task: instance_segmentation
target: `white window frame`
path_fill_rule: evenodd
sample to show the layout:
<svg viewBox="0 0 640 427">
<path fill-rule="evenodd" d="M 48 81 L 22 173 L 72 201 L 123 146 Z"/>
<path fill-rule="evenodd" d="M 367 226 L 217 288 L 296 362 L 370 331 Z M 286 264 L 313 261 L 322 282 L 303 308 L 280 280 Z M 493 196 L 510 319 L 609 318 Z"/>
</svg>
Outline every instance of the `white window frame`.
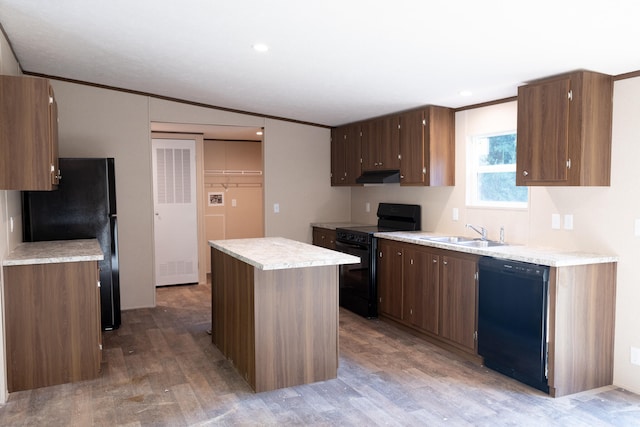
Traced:
<svg viewBox="0 0 640 427">
<path fill-rule="evenodd" d="M 500 208 L 523 210 L 521 209 L 528 209 L 530 194 L 527 187 L 527 202 L 505 201 L 485 201 L 479 199 L 477 177 L 480 172 L 516 172 L 516 164 L 508 164 L 480 166 L 478 163 L 478 156 L 479 156 L 477 140 L 480 139 L 498 136 L 516 134 L 516 130 L 508 130 L 510 131 L 496 132 L 474 135 L 468 137 L 467 148 L 467 165 L 466 169 L 467 173 L 466 186 L 466 206 L 471 207 Z"/>
</svg>

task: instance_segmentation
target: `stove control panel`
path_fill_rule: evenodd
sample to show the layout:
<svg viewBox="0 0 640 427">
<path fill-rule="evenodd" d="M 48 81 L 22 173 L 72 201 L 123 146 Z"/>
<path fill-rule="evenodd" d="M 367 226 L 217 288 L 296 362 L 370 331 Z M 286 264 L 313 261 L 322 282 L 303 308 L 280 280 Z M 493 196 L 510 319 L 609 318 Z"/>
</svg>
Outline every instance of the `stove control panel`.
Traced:
<svg viewBox="0 0 640 427">
<path fill-rule="evenodd" d="M 366 244 L 364 245 L 370 244 L 371 236 L 367 233 L 363 233 L 365 234 L 360 233 L 345 231 L 338 230 L 336 233 L 336 240 L 344 242 L 349 242 L 353 243 Z"/>
</svg>

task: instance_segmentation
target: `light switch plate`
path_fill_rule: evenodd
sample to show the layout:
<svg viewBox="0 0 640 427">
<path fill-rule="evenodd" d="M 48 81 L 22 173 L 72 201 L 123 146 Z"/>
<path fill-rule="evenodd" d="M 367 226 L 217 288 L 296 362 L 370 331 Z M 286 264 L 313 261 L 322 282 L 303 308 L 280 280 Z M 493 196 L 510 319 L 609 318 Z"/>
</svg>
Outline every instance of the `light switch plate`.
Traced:
<svg viewBox="0 0 640 427">
<path fill-rule="evenodd" d="M 237 207 L 237 201 L 236 199 L 232 199 L 231 202 L 232 207 Z"/>
<path fill-rule="evenodd" d="M 366 202 L 365 205 L 365 212 L 368 212 L 366 213 L 370 212 L 370 202 Z"/>
<path fill-rule="evenodd" d="M 565 214 L 564 217 L 564 229 L 567 230 L 573 230 L 573 215 L 571 214 Z"/>
<path fill-rule="evenodd" d="M 452 220 L 454 221 L 458 221 L 459 219 L 459 209 L 457 208 L 453 208 L 452 213 Z"/>
<path fill-rule="evenodd" d="M 279 213 L 280 211 L 279 203 L 275 203 L 273 206 L 274 213 Z"/>
<path fill-rule="evenodd" d="M 638 365 L 640 365 L 640 348 L 638 348 L 631 346 L 630 351 L 630 360 L 631 364 Z"/>
<path fill-rule="evenodd" d="M 552 214 L 551 223 L 551 228 L 554 229 L 560 229 L 560 214 Z"/>
</svg>

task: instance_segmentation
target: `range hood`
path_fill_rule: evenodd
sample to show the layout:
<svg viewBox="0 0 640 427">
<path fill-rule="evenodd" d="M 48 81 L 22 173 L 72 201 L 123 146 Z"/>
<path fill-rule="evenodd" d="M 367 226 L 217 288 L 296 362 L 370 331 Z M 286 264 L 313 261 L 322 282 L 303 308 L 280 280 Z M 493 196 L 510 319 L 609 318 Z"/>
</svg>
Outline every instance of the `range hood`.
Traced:
<svg viewBox="0 0 640 427">
<path fill-rule="evenodd" d="M 376 170 L 374 171 L 364 171 L 361 176 L 356 179 L 356 183 L 363 184 L 390 183 L 400 183 L 400 175 L 399 170 Z"/>
</svg>

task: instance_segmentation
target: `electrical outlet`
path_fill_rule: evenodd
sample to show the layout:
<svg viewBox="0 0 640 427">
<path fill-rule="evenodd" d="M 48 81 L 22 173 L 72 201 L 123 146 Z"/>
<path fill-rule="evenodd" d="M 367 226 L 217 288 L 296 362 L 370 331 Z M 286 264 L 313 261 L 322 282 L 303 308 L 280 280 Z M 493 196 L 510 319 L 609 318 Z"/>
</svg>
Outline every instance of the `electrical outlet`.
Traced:
<svg viewBox="0 0 640 427">
<path fill-rule="evenodd" d="M 280 208 L 279 203 L 275 203 L 273 206 L 274 213 L 278 213 L 280 212 Z"/>
<path fill-rule="evenodd" d="M 631 346 L 630 351 L 630 360 L 631 364 L 637 365 L 640 366 L 640 348 L 635 347 Z"/>
<path fill-rule="evenodd" d="M 459 209 L 457 208 L 453 208 L 452 213 L 452 220 L 454 221 L 458 221 L 459 219 Z"/>
<path fill-rule="evenodd" d="M 232 207 L 237 207 L 237 199 L 232 199 L 231 202 Z"/>
<path fill-rule="evenodd" d="M 551 228 L 554 229 L 560 229 L 560 215 L 558 214 L 552 214 L 551 223 Z"/>
</svg>

